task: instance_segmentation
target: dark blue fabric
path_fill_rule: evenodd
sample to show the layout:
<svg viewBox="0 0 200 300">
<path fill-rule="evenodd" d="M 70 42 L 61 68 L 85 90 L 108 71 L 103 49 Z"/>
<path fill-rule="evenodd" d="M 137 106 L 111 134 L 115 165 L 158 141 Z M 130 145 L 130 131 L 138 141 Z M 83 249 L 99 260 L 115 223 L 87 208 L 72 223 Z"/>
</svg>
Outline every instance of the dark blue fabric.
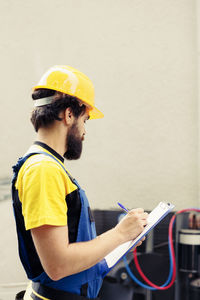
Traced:
<svg viewBox="0 0 200 300">
<path fill-rule="evenodd" d="M 56 281 L 51 280 L 48 276 L 44 271 L 38 276 L 31 279 L 35 282 L 39 282 L 45 285 L 53 288 L 62 290 L 70 292 L 76 294 L 81 295 L 81 287 L 87 283 L 88 284 L 87 295 L 83 295 L 89 298 L 96 298 L 99 292 L 102 282 L 103 276 L 108 272 L 108 268 L 104 259 L 101 262 L 90 268 L 86 270 L 70 276 L 65 277 L 60 280 Z M 84 190 L 82 190 L 77 181 L 70 176 L 62 164 L 53 156 L 45 152 L 36 152 L 39 154 L 43 154 L 51 157 L 61 165 L 72 181 L 78 188 L 79 193 L 81 202 L 81 210 L 77 237 L 76 242 L 88 241 L 94 239 L 96 236 L 95 222 L 91 220 L 89 204 Z M 26 159 L 32 155 L 36 153 L 30 153 L 19 162 L 14 168 L 15 175 L 15 179 L 20 168 Z M 21 239 L 19 239 L 19 243 L 21 243 Z"/>
<path fill-rule="evenodd" d="M 44 271 L 39 258 L 36 251 L 32 238 L 30 231 L 30 230 L 26 231 L 25 227 L 24 220 L 22 213 L 22 206 L 20 200 L 19 202 L 18 192 L 15 188 L 15 184 L 17 177 L 19 171 L 22 166 L 28 157 L 38 153 L 31 153 L 24 157 L 19 159 L 17 163 L 13 168 L 14 176 L 13 174 L 12 185 L 12 201 L 14 214 L 16 222 L 16 226 L 18 241 L 18 245 L 19 255 L 24 268 L 26 272 L 28 278 L 31 279 L 37 276 L 43 272 Z"/>
</svg>

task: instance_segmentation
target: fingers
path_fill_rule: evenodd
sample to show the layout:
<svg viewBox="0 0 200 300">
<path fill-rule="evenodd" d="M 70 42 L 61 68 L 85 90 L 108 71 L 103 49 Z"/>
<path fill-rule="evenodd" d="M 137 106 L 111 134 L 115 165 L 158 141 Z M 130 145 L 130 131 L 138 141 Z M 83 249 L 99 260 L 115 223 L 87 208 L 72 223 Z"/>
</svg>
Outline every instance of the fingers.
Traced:
<svg viewBox="0 0 200 300">
<path fill-rule="evenodd" d="M 140 222 L 143 227 L 147 225 L 147 221 L 148 213 L 144 212 L 144 209 L 140 208 L 136 208 L 138 209 L 133 209 L 129 211 L 128 215 L 131 217 L 132 217 Z"/>
<path fill-rule="evenodd" d="M 142 241 L 139 241 L 136 245 L 136 247 L 141 246 L 142 245 Z"/>
<path fill-rule="evenodd" d="M 147 221 L 148 213 L 144 212 L 144 209 L 142 208 L 136 208 L 138 209 L 133 209 L 129 211 L 125 217 L 120 221 L 116 227 L 117 230 L 121 237 L 119 237 L 125 241 L 136 239 L 135 238 L 145 229 L 143 228 L 147 225 Z"/>
<path fill-rule="evenodd" d="M 143 241 L 145 241 L 146 237 L 145 236 L 134 246 L 136 247 L 134 247 L 129 251 L 132 252 L 138 247 L 142 245 Z"/>
<path fill-rule="evenodd" d="M 143 237 L 136 245 L 135 247 L 141 246 L 141 245 L 146 238 L 147 237 Z"/>
<path fill-rule="evenodd" d="M 145 236 L 136 244 L 135 248 L 142 245 L 143 241 L 147 238 Z"/>
<path fill-rule="evenodd" d="M 144 209 L 142 208 L 135 208 L 137 209 L 132 209 L 128 212 L 130 213 L 134 212 L 139 213 L 144 213 Z"/>
<path fill-rule="evenodd" d="M 146 212 L 145 211 L 142 215 L 142 217 L 146 220 L 149 214 Z"/>
<path fill-rule="evenodd" d="M 138 214 L 142 219 L 146 219 L 148 217 L 148 213 L 143 211 L 145 210 L 142 208 L 136 208 L 138 209 L 133 209 L 128 212 L 128 214 L 133 215 L 131 214 L 136 214 L 137 215 Z"/>
</svg>

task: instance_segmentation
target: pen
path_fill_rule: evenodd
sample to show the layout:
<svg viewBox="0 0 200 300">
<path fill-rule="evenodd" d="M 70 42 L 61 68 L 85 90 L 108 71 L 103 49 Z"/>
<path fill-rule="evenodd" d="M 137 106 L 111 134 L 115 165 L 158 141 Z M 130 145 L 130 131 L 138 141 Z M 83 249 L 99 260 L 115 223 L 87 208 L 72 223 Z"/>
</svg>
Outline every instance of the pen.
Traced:
<svg viewBox="0 0 200 300">
<path fill-rule="evenodd" d="M 128 213 L 130 211 L 128 209 L 124 207 L 121 203 L 117 202 L 117 203 L 124 211 Z"/>
</svg>

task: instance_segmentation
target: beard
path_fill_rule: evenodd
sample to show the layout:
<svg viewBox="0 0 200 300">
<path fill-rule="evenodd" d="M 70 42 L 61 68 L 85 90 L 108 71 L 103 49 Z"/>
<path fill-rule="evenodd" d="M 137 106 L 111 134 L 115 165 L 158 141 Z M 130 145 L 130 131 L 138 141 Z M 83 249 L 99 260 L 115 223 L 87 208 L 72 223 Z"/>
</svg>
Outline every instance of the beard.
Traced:
<svg viewBox="0 0 200 300">
<path fill-rule="evenodd" d="M 68 132 L 66 139 L 66 147 L 67 151 L 64 154 L 64 158 L 68 159 L 69 160 L 76 160 L 80 158 L 82 151 L 82 144 L 83 138 L 81 137 L 76 123 L 74 123 Z"/>
</svg>

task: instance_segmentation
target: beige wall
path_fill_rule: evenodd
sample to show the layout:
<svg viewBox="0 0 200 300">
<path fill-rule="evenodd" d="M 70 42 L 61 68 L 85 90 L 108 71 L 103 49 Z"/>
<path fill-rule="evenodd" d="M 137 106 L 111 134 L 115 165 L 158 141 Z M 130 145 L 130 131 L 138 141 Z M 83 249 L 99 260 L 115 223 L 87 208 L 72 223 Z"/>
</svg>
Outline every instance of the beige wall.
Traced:
<svg viewBox="0 0 200 300">
<path fill-rule="evenodd" d="M 197 27 L 197 54 L 198 58 L 197 65 L 198 69 L 197 71 L 198 89 L 198 175 L 200 175 L 200 150 L 199 152 L 200 146 L 200 129 L 199 131 L 200 125 L 200 104 L 199 106 L 200 98 L 200 1 L 198 0 L 196 0 L 196 9 Z M 198 176 L 198 205 L 200 208 L 200 176 Z"/>
<path fill-rule="evenodd" d="M 0 177 L 10 176 L 10 168 L 18 156 L 22 155 L 34 138 L 33 130 L 29 122 L 29 113 L 32 107 L 30 96 L 30 90 L 46 69 L 55 64 L 68 64 L 80 69 L 92 79 L 95 85 L 97 106 L 105 112 L 105 119 L 97 121 L 89 121 L 87 125 L 87 137 L 84 143 L 84 152 L 80 161 L 67 163 L 69 169 L 86 190 L 93 208 L 116 208 L 116 202 L 120 201 L 128 207 L 142 206 L 146 209 L 151 209 L 160 201 L 172 201 L 178 209 L 197 205 L 199 188 L 198 175 L 198 147 L 199 141 L 197 61 L 197 19 L 196 0 L 127 0 L 123 1 L 91 0 L 38 0 L 32 1 L 8 0 L 0 2 L 0 15 L 1 41 L 0 45 L 1 85 L 1 113 L 0 124 L 2 131 L 1 142 Z"/>
</svg>

